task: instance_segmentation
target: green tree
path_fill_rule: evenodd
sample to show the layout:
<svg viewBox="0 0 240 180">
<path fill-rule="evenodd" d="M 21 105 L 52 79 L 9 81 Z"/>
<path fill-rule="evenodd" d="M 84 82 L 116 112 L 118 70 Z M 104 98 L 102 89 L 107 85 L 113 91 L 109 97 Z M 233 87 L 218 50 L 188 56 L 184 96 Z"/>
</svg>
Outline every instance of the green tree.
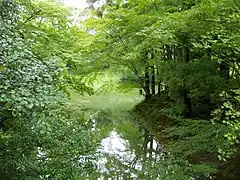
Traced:
<svg viewBox="0 0 240 180">
<path fill-rule="evenodd" d="M 13 1 L 2 0 L 0 3 L 0 35 L 1 39 L 0 43 L 1 47 L 0 52 L 0 101 L 1 105 L 0 114 L 0 161 L 1 165 L 0 170 L 0 179 L 73 179 L 79 176 L 86 175 L 91 172 L 93 164 L 89 155 L 93 153 L 97 144 L 95 138 L 91 132 L 84 126 L 85 120 L 82 114 L 74 111 L 65 104 L 66 98 L 66 91 L 64 88 L 66 82 L 65 78 L 67 71 L 62 59 L 54 54 L 54 50 L 49 54 L 45 55 L 36 47 L 40 44 L 43 51 L 45 41 L 38 40 L 38 36 L 33 36 L 36 32 L 26 25 L 25 13 L 26 13 L 24 4 Z M 38 45 L 34 48 L 33 43 Z M 87 89 L 81 89 L 82 92 Z M 45 8 L 49 8 L 46 4 Z"/>
<path fill-rule="evenodd" d="M 95 59 L 95 63 L 96 67 L 100 67 L 107 63 L 114 72 L 125 72 L 136 78 L 134 82 L 134 87 L 142 88 L 146 94 L 151 94 L 154 86 L 153 80 L 166 87 L 162 95 L 167 97 L 158 99 L 153 96 L 152 106 L 158 108 L 153 110 L 155 114 L 161 113 L 170 118 L 177 124 L 181 123 L 180 127 L 173 128 L 176 133 L 188 133 L 188 127 L 195 126 L 198 130 L 192 135 L 187 136 L 191 147 L 195 144 L 196 149 L 190 152 L 188 158 L 193 152 L 200 152 L 209 153 L 214 145 L 214 153 L 217 153 L 218 145 L 226 147 L 228 152 L 235 147 L 239 145 L 238 129 L 238 110 L 239 102 L 229 105 L 232 110 L 226 112 L 232 114 L 222 119 L 230 128 L 219 121 L 215 124 L 211 124 L 209 120 L 212 118 L 212 112 L 216 109 L 220 108 L 220 114 L 224 114 L 226 107 L 221 107 L 226 100 L 221 94 L 224 92 L 231 94 L 232 90 L 239 90 L 239 45 L 240 41 L 239 36 L 239 7 L 237 1 L 229 0 L 197 0 L 175 1 L 164 0 L 162 1 L 140 1 L 131 0 L 127 1 L 114 1 L 109 5 L 105 4 L 103 14 L 101 17 L 94 15 L 86 21 L 86 28 L 95 30 L 94 38 L 89 47 L 88 53 L 92 53 Z M 209 136 L 211 143 L 203 143 L 204 135 L 210 128 L 216 130 L 220 127 L 222 143 L 211 137 L 211 132 L 206 133 L 205 135 Z M 183 155 L 185 151 L 183 145 L 187 138 L 180 142 L 179 150 Z M 195 124 L 196 119 L 203 120 L 207 120 L 203 126 Z M 233 146 L 227 146 L 223 136 L 226 132 L 229 142 Z M 185 118 L 192 119 L 187 126 L 178 131 L 183 124 L 189 121 Z M 148 67 L 155 66 L 156 70 L 154 73 L 148 71 Z M 167 106 L 159 107 L 164 103 L 158 101 L 166 101 Z M 234 121 L 228 118 L 234 114 Z M 239 98 L 235 93 L 233 99 Z M 219 144 L 215 146 L 214 141 L 218 142 Z M 156 76 L 151 78 L 151 73 Z"/>
</svg>

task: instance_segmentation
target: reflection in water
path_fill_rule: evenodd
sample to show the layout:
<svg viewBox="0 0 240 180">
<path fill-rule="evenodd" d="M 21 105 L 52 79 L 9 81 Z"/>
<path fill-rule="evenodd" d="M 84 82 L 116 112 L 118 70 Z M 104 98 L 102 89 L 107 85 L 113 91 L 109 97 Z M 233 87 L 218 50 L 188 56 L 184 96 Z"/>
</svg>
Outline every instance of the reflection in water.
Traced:
<svg viewBox="0 0 240 180">
<path fill-rule="evenodd" d="M 180 166 L 175 163 L 174 159 L 169 158 L 171 154 L 165 152 L 163 147 L 158 143 L 148 129 L 141 126 L 128 116 L 116 116 L 119 117 L 116 121 L 116 117 L 108 111 L 96 113 L 100 116 L 91 116 L 88 123 L 86 124 L 92 131 L 100 133 L 103 132 L 105 138 L 102 139 L 96 154 L 92 155 L 97 159 L 94 162 L 97 168 L 96 172 L 94 172 L 84 179 L 89 180 L 95 179 L 98 180 L 145 180 L 176 179 L 177 176 L 182 176 L 192 180 L 203 179 L 198 175 L 190 178 L 186 177 Z"/>
<path fill-rule="evenodd" d="M 128 149 L 129 145 L 128 141 L 120 137 L 120 136 L 116 131 L 112 131 L 107 138 L 103 139 L 101 143 L 101 149 L 100 147 L 99 152 L 104 153 L 108 153 L 110 155 L 115 155 L 125 159 L 128 154 Z"/>
<path fill-rule="evenodd" d="M 120 135 L 114 130 L 110 132 L 109 136 L 101 141 L 101 144 L 98 150 L 99 156 L 99 158 L 97 162 L 97 166 L 100 171 L 102 175 L 99 179 L 103 179 L 106 177 L 112 177 L 112 180 L 114 176 L 115 177 L 119 179 L 124 173 L 124 177 L 128 174 L 132 178 L 137 176 L 133 173 L 131 173 L 131 169 L 140 170 L 141 170 L 141 164 L 137 162 L 132 167 L 131 163 L 135 161 L 136 156 L 134 152 L 130 150 L 130 145 L 128 141 L 120 137 Z M 123 169 L 123 167 L 128 167 L 128 169 Z"/>
<path fill-rule="evenodd" d="M 158 158 L 161 156 L 164 151 L 163 147 L 155 140 L 153 135 L 151 135 L 148 129 L 145 128 L 143 129 L 144 133 L 144 145 L 143 143 L 144 148 L 143 149 L 145 153 L 145 160 L 146 158 L 150 159 L 148 158 L 153 158 L 155 160 L 159 160 Z"/>
<path fill-rule="evenodd" d="M 98 150 L 99 157 L 96 163 L 101 175 L 98 179 L 100 180 L 103 179 L 115 180 L 120 179 L 138 179 L 138 174 L 143 168 L 142 162 L 144 162 L 150 159 L 153 163 L 161 159 L 160 158 L 162 149 L 160 145 L 155 141 L 153 136 L 149 134 L 149 131 L 143 129 L 142 138 L 143 139 L 139 139 L 139 143 L 143 143 L 142 144 L 139 149 L 132 149 L 129 142 L 131 140 L 124 139 L 114 128 L 106 138 L 101 141 L 101 144 Z"/>
<path fill-rule="evenodd" d="M 93 176 L 88 179 L 109 180 L 121 180 L 130 179 L 137 180 L 142 178 L 138 177 L 142 174 L 146 175 L 147 164 L 153 166 L 162 159 L 163 148 L 154 138 L 150 133 L 148 129 L 142 127 L 129 116 L 129 114 L 117 114 L 117 116 L 108 110 L 103 110 L 105 111 L 100 111 L 94 115 L 91 115 L 87 124 L 92 131 L 105 133 L 107 131 L 106 137 L 102 139 L 96 154 L 97 158 L 95 164 L 97 168 L 97 172 Z"/>
</svg>

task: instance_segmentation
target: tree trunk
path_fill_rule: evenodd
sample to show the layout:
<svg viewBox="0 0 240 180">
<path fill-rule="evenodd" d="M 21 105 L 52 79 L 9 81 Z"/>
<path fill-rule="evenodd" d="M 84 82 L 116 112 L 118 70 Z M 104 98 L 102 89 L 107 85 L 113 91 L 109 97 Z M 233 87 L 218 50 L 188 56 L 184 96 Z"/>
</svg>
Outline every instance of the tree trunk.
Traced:
<svg viewBox="0 0 240 180">
<path fill-rule="evenodd" d="M 183 93 L 184 103 L 186 107 L 185 116 L 186 118 L 190 118 L 192 114 L 192 105 L 191 98 L 188 97 L 188 90 L 184 89 Z"/>
<path fill-rule="evenodd" d="M 167 45 L 166 48 L 167 59 L 170 60 L 172 60 L 172 56 L 171 49 L 169 45 Z"/>
<path fill-rule="evenodd" d="M 157 88 L 158 92 L 157 94 L 160 95 L 161 93 L 161 83 L 159 79 L 158 86 L 158 90 Z M 159 78 L 159 73 L 160 75 L 158 68 L 157 70 L 157 75 Z"/>
<path fill-rule="evenodd" d="M 152 81 L 151 86 L 152 94 L 154 97 L 155 93 L 155 83 L 156 85 L 155 78 L 155 67 L 153 66 L 151 66 L 152 70 L 152 79 L 151 79 Z"/>
<path fill-rule="evenodd" d="M 224 62 L 221 62 L 220 66 L 220 70 L 221 76 L 227 79 L 231 78 L 230 77 L 230 69 L 229 65 Z"/>
<path fill-rule="evenodd" d="M 186 87 L 184 87 L 183 93 L 183 97 L 186 108 L 185 117 L 188 118 L 192 115 L 192 104 L 190 96 L 189 98 L 188 95 L 189 92 Z M 185 47 L 184 59 L 186 64 L 189 63 L 190 59 L 190 52 L 189 47 Z"/>
<path fill-rule="evenodd" d="M 145 98 L 148 99 L 151 97 L 150 90 L 150 78 L 149 73 L 149 69 L 148 66 L 145 70 L 145 89 L 146 93 Z"/>
</svg>

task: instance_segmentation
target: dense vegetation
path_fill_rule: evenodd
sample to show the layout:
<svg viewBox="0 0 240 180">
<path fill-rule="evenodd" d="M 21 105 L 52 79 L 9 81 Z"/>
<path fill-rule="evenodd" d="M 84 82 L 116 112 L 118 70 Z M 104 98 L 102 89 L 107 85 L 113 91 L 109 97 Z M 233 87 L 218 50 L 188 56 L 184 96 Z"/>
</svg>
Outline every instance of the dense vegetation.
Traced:
<svg viewBox="0 0 240 180">
<path fill-rule="evenodd" d="M 61 5 L 52 2 L 24 1 L 10 1 L 0 0 L 0 34 L 1 38 L 0 43 L 0 103 L 1 107 L 0 112 L 0 147 L 1 151 L 0 156 L 0 179 L 73 179 L 79 176 L 84 176 L 84 172 L 92 166 L 91 159 L 84 162 L 79 161 L 80 157 L 91 153 L 95 150 L 96 144 L 93 134 L 83 126 L 85 121 L 80 112 L 75 112 L 65 103 L 66 99 L 66 88 L 70 86 L 82 92 L 89 89 L 80 80 L 80 76 L 76 77 L 67 73 L 66 63 L 68 52 L 73 49 L 68 50 L 66 44 L 75 37 L 63 39 L 72 29 L 68 28 L 68 10 Z"/>
<path fill-rule="evenodd" d="M 82 12 L 64 7 L 61 2 L 49 0 L 0 0 L 0 142 L 0 179 L 77 179 L 91 173 L 94 169 L 94 157 L 86 155 L 92 154 L 96 150 L 98 138 L 87 128 L 83 114 L 66 103 L 73 89 L 81 94 L 93 94 L 92 81 L 97 79 L 99 74 L 110 73 L 117 75 L 121 72 L 122 76 L 116 88 L 110 83 L 103 85 L 102 90 L 128 90 L 138 87 L 146 99 L 134 109 L 135 115 L 141 123 L 148 126 L 164 144 L 168 153 L 168 161 L 153 165 L 146 162 L 145 168 L 138 178 L 147 179 L 156 179 L 160 173 L 163 179 L 188 179 L 192 177 L 199 178 L 236 179 L 240 177 L 238 169 L 239 161 L 240 115 L 240 3 L 236 0 L 186 0 L 182 1 L 168 0 L 108 0 L 101 6 L 96 6 L 97 0 L 88 0 L 89 8 Z M 90 157 L 83 162 L 78 160 L 82 157 Z M 79 13 L 87 18 L 78 18 Z"/>
<path fill-rule="evenodd" d="M 87 28 L 96 30 L 96 35 L 90 50 L 92 56 L 97 57 L 96 63 L 107 64 L 113 69 L 124 72 L 122 87 L 138 87 L 142 89 L 147 100 L 138 106 L 136 110 L 145 122 L 152 122 L 156 134 L 161 131 L 159 139 L 163 140 L 162 136 L 167 137 L 165 146 L 175 157 L 182 157 L 178 160 L 185 172 L 191 176 L 201 173 L 207 176 L 219 170 L 219 174 L 215 174 L 217 179 L 235 179 L 240 176 L 237 169 L 239 157 L 239 74 L 240 61 L 239 50 L 240 36 L 239 27 L 240 23 L 239 8 L 239 2 L 231 0 L 203 0 L 173 1 L 169 0 L 163 1 L 140 1 L 108 1 L 107 5 L 95 10 L 95 14 L 87 22 Z M 217 158 L 224 159 L 226 163 L 219 162 Z M 169 179 L 180 178 L 168 175 Z"/>
</svg>

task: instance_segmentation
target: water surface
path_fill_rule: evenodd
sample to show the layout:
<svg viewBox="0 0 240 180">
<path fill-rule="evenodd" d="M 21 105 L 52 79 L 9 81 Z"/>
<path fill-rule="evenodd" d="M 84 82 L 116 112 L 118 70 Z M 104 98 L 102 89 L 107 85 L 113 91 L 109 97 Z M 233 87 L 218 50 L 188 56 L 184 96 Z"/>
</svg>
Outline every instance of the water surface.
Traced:
<svg viewBox="0 0 240 180">
<path fill-rule="evenodd" d="M 133 179 L 140 179 L 139 174 L 142 174 L 145 168 L 146 161 L 152 165 L 157 162 L 160 161 L 163 156 L 164 151 L 161 145 L 155 140 L 154 136 L 150 133 L 148 129 L 144 128 L 140 125 L 137 122 L 131 115 L 126 112 L 122 112 L 122 116 L 118 113 L 115 119 L 113 112 L 109 113 L 107 109 L 94 116 L 90 117 L 92 131 L 107 131 L 103 137 L 97 150 L 97 160 L 95 161 L 98 171 L 98 175 L 97 179 L 102 180 L 110 180 Z"/>
</svg>

